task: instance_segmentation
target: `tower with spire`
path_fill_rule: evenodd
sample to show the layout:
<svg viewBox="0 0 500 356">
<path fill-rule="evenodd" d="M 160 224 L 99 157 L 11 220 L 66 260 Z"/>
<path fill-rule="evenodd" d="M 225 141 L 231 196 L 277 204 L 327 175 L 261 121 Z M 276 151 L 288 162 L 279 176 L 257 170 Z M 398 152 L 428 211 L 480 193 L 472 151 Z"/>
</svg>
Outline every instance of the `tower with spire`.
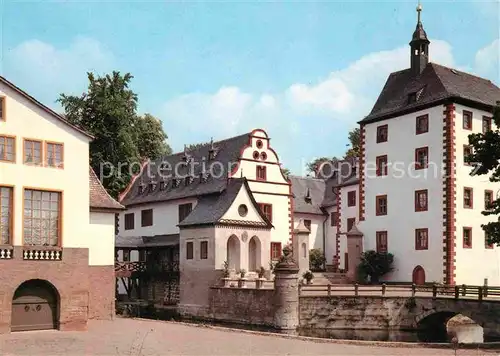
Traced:
<svg viewBox="0 0 500 356">
<path fill-rule="evenodd" d="M 417 75 L 421 74 L 424 69 L 429 61 L 429 46 L 430 42 L 424 29 L 421 20 L 421 15 L 422 7 L 419 1 L 416 9 L 417 13 L 417 23 L 416 28 L 412 36 L 412 40 L 409 44 L 411 48 L 411 52 L 410 56 L 411 60 L 411 69 L 413 74 Z"/>
</svg>

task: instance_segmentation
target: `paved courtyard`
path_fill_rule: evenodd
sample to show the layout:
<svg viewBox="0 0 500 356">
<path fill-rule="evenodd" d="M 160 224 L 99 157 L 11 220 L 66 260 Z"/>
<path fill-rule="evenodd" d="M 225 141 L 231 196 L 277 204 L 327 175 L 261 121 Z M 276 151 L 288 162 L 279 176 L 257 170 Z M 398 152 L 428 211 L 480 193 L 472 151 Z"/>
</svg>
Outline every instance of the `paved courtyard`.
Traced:
<svg viewBox="0 0 500 356">
<path fill-rule="evenodd" d="M 124 319 L 118 318 L 114 321 L 94 321 L 90 323 L 88 332 L 69 332 L 47 331 L 14 333 L 0 336 L 0 356 L 25 355 L 69 356 L 84 355 L 97 355 L 106 356 L 113 355 L 140 356 L 189 355 L 259 355 L 364 355 L 368 356 L 377 355 L 413 355 L 417 356 L 432 355 L 454 355 L 453 350 L 416 348 L 392 348 L 341 344 L 290 339 L 280 337 L 228 331 L 156 321 Z M 499 353 L 474 350 L 458 350 L 457 355 L 496 355 Z"/>
</svg>

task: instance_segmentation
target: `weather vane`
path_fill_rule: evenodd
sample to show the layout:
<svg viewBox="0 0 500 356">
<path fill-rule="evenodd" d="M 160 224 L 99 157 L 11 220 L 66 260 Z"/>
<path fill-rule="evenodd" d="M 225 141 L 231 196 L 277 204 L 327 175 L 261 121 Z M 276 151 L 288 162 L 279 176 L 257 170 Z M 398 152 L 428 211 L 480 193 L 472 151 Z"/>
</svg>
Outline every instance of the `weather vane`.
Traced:
<svg viewBox="0 0 500 356">
<path fill-rule="evenodd" d="M 420 19 L 421 16 L 422 6 L 420 2 L 420 0 L 418 2 L 418 4 L 416 9 L 418 16 L 418 23 L 422 22 L 421 21 L 421 17 Z"/>
</svg>

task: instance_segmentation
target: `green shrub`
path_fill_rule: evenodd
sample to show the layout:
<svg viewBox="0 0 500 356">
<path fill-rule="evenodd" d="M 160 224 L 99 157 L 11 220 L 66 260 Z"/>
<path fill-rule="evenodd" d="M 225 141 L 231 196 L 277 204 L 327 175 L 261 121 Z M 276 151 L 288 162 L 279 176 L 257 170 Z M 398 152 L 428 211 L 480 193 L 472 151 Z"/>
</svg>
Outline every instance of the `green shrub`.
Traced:
<svg viewBox="0 0 500 356">
<path fill-rule="evenodd" d="M 394 258 L 393 254 L 389 253 L 383 253 L 370 250 L 365 252 L 361 256 L 361 261 L 358 267 L 360 275 L 364 273 L 365 275 L 370 277 L 370 283 L 378 283 L 380 278 L 384 275 L 394 270 L 393 265 Z"/>
<path fill-rule="evenodd" d="M 324 268 L 324 265 L 326 261 L 326 259 L 323 253 L 320 249 L 311 249 L 309 253 L 309 259 L 310 269 L 313 270 L 320 270 Z"/>
</svg>

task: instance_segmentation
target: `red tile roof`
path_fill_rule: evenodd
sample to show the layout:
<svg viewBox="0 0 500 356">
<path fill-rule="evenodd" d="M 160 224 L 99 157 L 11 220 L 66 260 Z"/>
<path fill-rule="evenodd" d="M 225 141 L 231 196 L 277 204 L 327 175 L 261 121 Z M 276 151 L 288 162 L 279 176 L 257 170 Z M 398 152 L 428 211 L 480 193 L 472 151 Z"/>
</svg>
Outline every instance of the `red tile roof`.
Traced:
<svg viewBox="0 0 500 356">
<path fill-rule="evenodd" d="M 126 208 L 119 203 L 109 195 L 101 183 L 94 171 L 90 166 L 89 169 L 89 174 L 90 196 L 90 208 L 93 209 L 116 210 L 123 210 Z"/>
</svg>

